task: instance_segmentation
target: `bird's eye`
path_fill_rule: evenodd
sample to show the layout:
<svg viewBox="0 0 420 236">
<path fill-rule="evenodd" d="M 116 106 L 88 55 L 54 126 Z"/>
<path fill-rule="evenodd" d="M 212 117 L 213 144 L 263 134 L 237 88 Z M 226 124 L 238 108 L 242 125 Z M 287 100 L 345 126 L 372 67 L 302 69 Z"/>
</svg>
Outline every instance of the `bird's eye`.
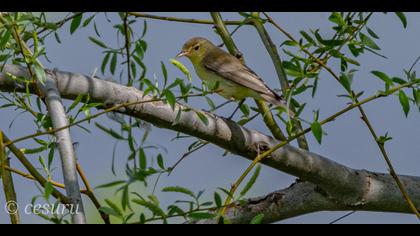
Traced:
<svg viewBox="0 0 420 236">
<path fill-rule="evenodd" d="M 200 46 L 198 45 L 194 47 L 194 50 L 198 51 L 196 50 L 198 50 Z"/>
</svg>

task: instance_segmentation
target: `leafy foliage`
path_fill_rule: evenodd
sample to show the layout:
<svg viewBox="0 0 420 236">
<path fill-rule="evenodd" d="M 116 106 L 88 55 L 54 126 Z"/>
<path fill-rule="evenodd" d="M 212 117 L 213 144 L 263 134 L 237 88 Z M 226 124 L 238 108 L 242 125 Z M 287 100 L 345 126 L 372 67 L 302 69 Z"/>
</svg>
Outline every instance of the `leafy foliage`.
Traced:
<svg viewBox="0 0 420 236">
<path fill-rule="evenodd" d="M 72 13 L 61 21 L 55 22 L 48 21 L 45 13 L 32 13 L 11 13 L 4 15 L 5 22 L 0 29 L 0 65 L 11 63 L 28 67 L 33 74 L 33 78 L 45 83 L 47 74 L 40 61 L 49 61 L 44 41 L 53 34 L 57 43 L 61 43 L 60 29 L 67 27 L 72 37 L 83 29 L 91 33 L 86 40 L 101 50 L 100 73 L 104 76 L 112 76 L 119 79 L 118 83 L 142 90 L 145 95 L 158 99 L 172 108 L 177 114 L 173 126 L 179 122 L 183 113 L 192 111 L 203 125 L 209 126 L 211 121 L 206 113 L 187 107 L 194 97 L 213 112 L 220 108 L 213 99 L 213 93 L 218 90 L 218 84 L 211 88 L 205 83 L 195 86 L 196 82 L 187 67 L 177 60 L 161 61 L 160 68 L 150 74 L 144 60 L 149 50 L 148 23 L 124 12 L 115 14 L 110 20 L 108 13 Z M 159 181 L 162 176 L 171 174 L 174 167 L 168 164 L 174 155 L 165 148 L 149 139 L 152 129 L 150 124 L 141 120 L 112 113 L 107 116 L 113 124 L 94 122 L 95 126 L 115 143 L 111 171 L 116 176 L 113 181 L 96 186 L 96 190 L 115 190 L 115 198 L 105 200 L 98 210 L 121 223 L 146 223 L 158 221 L 169 224 L 175 218 L 185 221 L 194 220 L 215 219 L 220 216 L 219 211 L 223 206 L 223 197 L 231 197 L 241 203 L 255 184 L 261 172 L 259 164 L 238 195 L 230 196 L 230 191 L 220 187 L 206 195 L 204 190 L 194 191 L 184 186 L 169 186 L 162 188 L 159 194 L 168 195 L 170 199 L 178 199 L 168 204 L 162 204 L 155 190 L 160 188 Z M 323 64 L 336 63 L 339 76 L 339 82 L 347 94 L 338 96 L 349 98 L 352 102 L 363 95 L 363 90 L 357 93 L 353 91 L 357 73 L 361 66 L 359 58 L 368 52 L 385 59 L 381 53 L 380 34 L 366 25 L 372 13 L 346 13 L 332 12 L 328 18 L 332 32 L 325 32 L 320 29 L 299 30 L 298 40 L 288 39 L 279 43 L 282 54 L 281 66 L 288 78 L 289 88 L 283 95 L 296 110 L 297 118 L 306 111 L 306 103 L 300 104 L 299 98 L 308 95 L 315 97 L 318 92 L 319 81 L 325 77 Z M 35 156 L 39 169 L 48 181 L 40 189 L 40 195 L 33 198 L 33 202 L 40 201 L 51 202 L 55 185 L 57 141 L 54 137 L 32 138 L 31 146 L 21 150 L 25 155 Z M 0 92 L 0 109 L 14 109 L 20 112 L 30 114 L 37 131 L 46 131 L 52 129 L 52 121 L 41 99 L 30 94 L 31 80 L 10 75 L 12 79 L 26 84 L 25 93 L 6 95 Z M 65 109 L 71 125 L 81 116 L 89 119 L 96 109 L 109 106 L 91 100 L 90 95 L 78 95 Z M 384 71 L 374 70 L 370 73 L 386 88 L 377 92 L 386 93 L 396 86 L 418 79 L 412 68 L 399 77 L 388 75 Z M 417 85 L 398 91 L 398 98 L 406 117 L 415 106 L 420 109 L 420 89 Z M 245 125 L 260 115 L 258 108 L 244 102 L 239 109 L 241 114 L 238 124 Z M 304 122 L 320 145 L 325 134 L 319 119 L 319 110 L 314 113 L 312 122 Z M 295 122 L 286 119 L 280 109 L 272 109 L 283 123 L 290 135 L 296 134 Z M 98 16 L 103 16 L 108 24 L 100 23 L 99 27 L 111 27 L 115 32 L 115 40 L 104 37 L 98 27 Z M 232 33 L 244 26 L 250 20 L 259 20 L 266 25 L 267 20 L 242 11 L 239 16 L 243 17 L 243 21 Z M 56 223 L 67 223 L 69 216 L 56 214 L 50 216 L 39 214 L 43 219 Z M 208 143 L 196 138 L 188 147 L 184 157 L 196 151 Z M 33 51 L 32 55 L 22 49 L 14 35 L 16 30 L 23 41 Z M 258 214 L 249 223 L 260 224 L 264 221 L 264 214 Z M 396 15 L 404 27 L 407 27 L 407 17 L 398 11 Z M 377 139 L 379 143 L 384 144 L 392 139 L 387 133 Z M 120 172 L 114 161 L 117 157 L 125 162 Z M 174 140 L 191 137 L 178 133 Z M 81 125 L 76 126 L 89 133 L 91 130 Z M 185 103 L 185 109 L 177 109 L 179 103 Z M 229 223 L 229 219 L 223 219 L 223 223 Z"/>
</svg>

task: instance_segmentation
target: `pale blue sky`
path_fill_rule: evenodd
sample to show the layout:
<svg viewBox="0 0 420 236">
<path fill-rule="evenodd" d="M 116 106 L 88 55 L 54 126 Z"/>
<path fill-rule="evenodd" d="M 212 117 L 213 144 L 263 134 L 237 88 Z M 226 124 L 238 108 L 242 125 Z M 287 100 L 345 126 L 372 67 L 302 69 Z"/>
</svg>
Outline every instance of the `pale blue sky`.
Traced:
<svg viewBox="0 0 420 236">
<path fill-rule="evenodd" d="M 401 23 L 394 14 L 375 13 L 368 24 L 380 37 L 378 44 L 389 59 L 384 59 L 368 53 L 358 58 L 362 66 L 354 77 L 354 88 L 359 91 L 364 90 L 366 96 L 373 93 L 383 85 L 368 72 L 375 70 L 381 70 L 392 76 L 404 76 L 402 69 L 409 68 L 412 63 L 420 54 L 420 45 L 418 41 L 420 33 L 420 15 L 415 13 L 407 14 L 408 28 L 404 30 Z M 311 135 L 307 136 L 311 150 L 350 167 L 382 172 L 387 172 L 387 167 L 371 136 L 355 110 L 324 127 L 324 131 L 328 133 L 320 146 Z M 413 107 L 408 118 L 405 118 L 397 97 L 391 97 L 366 105 L 366 111 L 378 133 L 382 135 L 388 132 L 394 139 L 388 143 L 387 149 L 398 174 L 420 175 L 419 163 L 420 153 L 418 146 L 418 135 L 420 131 L 418 110 Z M 210 145 L 195 153 L 183 162 L 170 177 L 163 177 L 159 183 L 158 189 L 165 186 L 174 185 L 186 186 L 195 191 L 206 189 L 207 196 L 211 197 L 214 190 L 218 187 L 229 187 L 248 165 L 249 161 L 233 155 L 222 157 L 223 149 Z M 216 43 L 221 43 L 220 39 L 209 25 L 185 24 L 147 19 L 149 29 L 145 38 L 149 47 L 144 61 L 148 68 L 148 77 L 162 79 L 160 61 L 166 62 L 170 78 L 182 75 L 178 70 L 170 65 L 168 60 L 174 57 L 186 40 L 194 36 L 205 37 Z M 47 52 L 52 63 L 44 63 L 50 68 L 56 67 L 61 70 L 90 74 L 101 65 L 101 49 L 87 39 L 94 34 L 92 27 L 81 29 L 70 37 L 68 24 L 60 32 L 62 44 L 56 43 L 52 35 L 46 43 Z M 110 174 L 111 154 L 114 141 L 92 125 L 90 135 L 77 129 L 72 130 L 73 138 L 79 142 L 78 151 L 79 160 L 94 186 L 116 179 Z M 277 76 L 267 53 L 254 28 L 245 25 L 233 37 L 249 66 L 273 88 L 279 87 Z M 335 96 L 343 93 L 343 89 L 326 73 L 322 73 L 317 94 L 314 98 L 306 95 L 297 97 L 299 101 L 308 103 L 303 119 L 312 120 L 312 110 L 320 109 L 322 119 L 344 107 L 347 100 Z M 328 20 L 329 13 L 273 13 L 272 16 L 291 34 L 298 38 L 300 30 L 319 29 L 323 35 L 328 36 L 333 32 L 329 29 L 332 25 Z M 288 186 L 294 181 L 294 177 L 263 166 L 261 175 L 249 196 L 260 196 Z M 172 131 L 154 127 L 149 143 L 165 145 L 170 152 L 165 156 L 167 165 L 173 164 L 187 148 L 191 140 L 170 141 L 176 134 Z M 341 223 L 418 223 L 414 215 L 359 212 L 341 221 Z M 33 129 L 29 115 L 23 115 L 16 119 L 14 126 L 10 130 L 8 126 L 17 113 L 10 110 L 0 110 L 0 127 L 12 138 L 31 133 Z M 285 223 L 328 223 L 346 212 L 319 212 L 283 221 Z M 16 175 L 15 179 L 19 202 L 26 203 L 39 191 L 32 182 Z M 98 27 L 102 35 L 102 40 L 115 45 L 116 41 L 113 26 L 119 18 L 114 14 L 108 14 L 113 23 L 106 23 L 102 14 L 97 19 Z M 209 13 L 154 13 L 158 15 L 168 15 L 189 18 L 210 19 Z M 122 144 L 119 149 L 118 173 L 123 174 L 123 165 L 129 150 Z M 268 130 L 259 118 L 245 126 L 269 134 Z M 267 26 L 274 42 L 278 45 L 286 38 L 272 27 Z M 39 217 L 22 215 L 23 222 L 28 223 L 42 222 Z M 163 204 L 174 202 L 167 194 L 158 194 Z M 241 19 L 237 13 L 222 13 L 225 19 Z M 217 113 L 225 116 L 236 106 L 232 104 Z M 198 100 L 191 103 L 194 107 L 208 109 L 207 105 Z M 97 119 L 103 124 L 118 127 L 108 119 L 104 117 Z M 8 217 L 0 209 L 0 223 L 8 223 Z M 59 161 L 54 175 L 61 182 Z M 138 19 L 139 23 L 137 28 L 140 35 L 142 28 L 142 19 Z M 192 71 L 192 65 L 186 60 L 181 61 Z M 224 100 L 214 94 L 214 100 L 219 103 Z M 194 84 L 200 85 L 196 76 L 193 72 Z M 113 194 L 99 191 L 109 198 Z M 333 63 L 330 66 L 337 71 L 337 64 Z M 4 196 L 0 193 L 0 202 L 4 202 Z M 20 167 L 14 159 L 11 164 Z"/>
</svg>

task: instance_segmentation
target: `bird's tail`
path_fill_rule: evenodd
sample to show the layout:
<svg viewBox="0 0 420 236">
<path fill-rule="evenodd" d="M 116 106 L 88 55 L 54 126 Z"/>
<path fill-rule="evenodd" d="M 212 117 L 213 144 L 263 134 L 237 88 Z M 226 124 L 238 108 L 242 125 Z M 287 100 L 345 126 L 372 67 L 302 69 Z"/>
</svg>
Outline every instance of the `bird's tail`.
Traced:
<svg viewBox="0 0 420 236">
<path fill-rule="evenodd" d="M 287 106 L 287 104 L 282 97 L 274 92 L 273 93 L 272 95 L 266 94 L 261 94 L 261 97 L 267 102 L 272 104 L 276 106 L 280 106 L 286 109 L 290 115 L 291 117 L 295 117 L 295 113 Z"/>
</svg>

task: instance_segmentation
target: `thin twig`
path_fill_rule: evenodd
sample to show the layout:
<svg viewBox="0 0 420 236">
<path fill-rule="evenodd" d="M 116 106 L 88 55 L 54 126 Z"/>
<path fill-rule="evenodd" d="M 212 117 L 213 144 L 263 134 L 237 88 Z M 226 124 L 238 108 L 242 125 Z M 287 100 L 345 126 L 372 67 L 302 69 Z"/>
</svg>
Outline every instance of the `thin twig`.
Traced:
<svg viewBox="0 0 420 236">
<path fill-rule="evenodd" d="M 123 21 L 124 28 L 125 34 L 125 46 L 126 56 L 127 68 L 128 82 L 128 86 L 131 86 L 133 82 L 131 71 L 131 66 L 130 49 L 130 45 L 131 47 L 130 40 L 130 31 L 128 25 L 128 13 L 125 13 L 125 15 Z"/>
<path fill-rule="evenodd" d="M 186 158 L 193 153 L 197 151 L 206 146 L 206 145 L 210 143 L 207 141 L 205 141 L 200 144 L 200 145 L 193 149 L 183 154 L 181 158 L 172 166 L 169 169 L 168 176 L 170 176 L 175 168 Z"/>
<path fill-rule="evenodd" d="M 202 143 L 203 144 L 183 154 L 182 157 L 171 167 L 167 169 L 171 169 L 170 170 L 168 174 L 168 176 L 172 173 L 175 168 L 187 157 L 207 145 L 211 143 L 207 141 L 206 141 Z M 256 118 L 260 113 L 256 113 L 245 121 L 245 122 L 241 124 L 242 126 L 246 124 Z M 280 141 L 282 141 L 281 139 Z"/>
<path fill-rule="evenodd" d="M 344 215 L 328 223 L 330 224 L 334 224 L 343 219 L 355 213 L 356 213 L 356 211 L 352 211 L 348 213 L 347 213 Z"/>
<path fill-rule="evenodd" d="M 147 103 L 154 102 L 164 101 L 166 99 L 160 98 L 153 98 L 153 99 L 138 101 L 124 103 L 114 106 L 113 106 L 95 114 L 79 120 L 72 123 L 71 124 L 56 128 L 47 131 L 39 132 L 35 133 L 11 140 L 4 142 L 6 147 L 12 144 L 36 137 L 44 135 L 52 134 L 61 130 L 69 128 L 78 125 L 87 121 L 89 121 L 107 113 L 115 111 L 121 108 L 130 106 L 135 105 Z M 179 98 L 202 96 L 209 93 L 200 93 L 198 94 L 194 94 L 176 97 Z"/>
<path fill-rule="evenodd" d="M 322 67 L 326 69 L 335 79 L 339 81 L 340 80 L 338 76 L 333 72 L 331 68 L 329 68 L 326 64 L 325 65 L 326 61 L 321 59 L 317 57 L 302 46 L 301 46 L 295 38 L 289 33 L 285 30 L 270 17 L 267 13 L 263 13 L 267 18 L 270 23 L 281 32 L 285 35 L 292 41 L 298 44 L 299 45 L 301 50 L 305 53 L 317 63 Z"/>
<path fill-rule="evenodd" d="M 380 142 L 380 141 L 376 133 L 365 112 L 362 106 L 358 106 L 358 108 L 362 116 L 361 118 L 365 123 L 374 139 L 378 146 L 382 154 L 382 155 L 388 166 L 390 175 L 393 177 L 399 189 L 408 205 L 413 212 L 417 217 L 419 220 L 420 218 L 420 214 L 418 210 L 412 201 L 407 192 L 403 184 L 400 180 L 397 174 L 394 169 L 389 157 L 385 149 L 384 143 Z M 357 102 L 357 98 L 355 98 L 356 103 Z"/>
<path fill-rule="evenodd" d="M 57 28 L 59 28 L 69 21 L 83 14 L 83 12 L 77 12 L 75 13 L 70 16 L 63 19 L 59 21 L 54 23 L 55 24 Z M 46 31 L 50 30 L 52 31 L 56 31 L 54 30 L 49 29 L 45 27 L 36 33 L 38 34 L 38 35 L 45 32 Z"/>
<path fill-rule="evenodd" d="M 178 18 L 174 17 L 160 16 L 143 13 L 135 12 L 128 12 L 129 15 L 132 15 L 136 17 L 147 18 L 159 20 L 169 21 L 176 22 L 190 23 L 201 24 L 206 24 L 213 25 L 215 21 L 211 20 L 194 19 Z M 225 25 L 233 25 L 250 24 L 242 21 L 224 21 Z"/>
<path fill-rule="evenodd" d="M 345 19 L 347 22 L 351 22 L 351 21 L 356 14 L 356 12 L 351 13 L 350 11 L 345 18 Z M 343 32 L 341 31 L 335 31 L 334 36 L 333 35 L 332 40 L 334 40 L 340 37 L 341 37 L 341 36 Z M 322 58 L 322 56 L 328 51 L 322 51 L 318 56 L 318 58 Z M 311 54 L 315 54 L 314 52 Z"/>
<path fill-rule="evenodd" d="M 11 167 L 9 166 L 5 166 L 5 170 L 6 169 L 11 172 L 27 179 L 37 181 L 37 179 L 30 174 Z M 65 185 L 61 183 L 51 180 L 49 180 L 49 184 L 50 183 L 54 186 L 58 188 L 65 189 Z M 87 194 L 87 190 L 83 189 L 82 189 L 79 191 L 83 194 Z"/>
<path fill-rule="evenodd" d="M 316 56 L 312 53 L 307 50 L 307 49 L 303 48 L 293 36 L 285 30 L 277 23 L 274 20 L 271 16 L 264 12 L 263 14 L 265 15 L 267 19 L 270 23 L 287 37 L 299 45 L 301 50 L 304 52 L 318 63 L 319 65 L 320 66 L 326 68 L 322 65 L 325 65 L 328 60 L 331 56 L 330 54 L 325 55 L 325 57 L 321 59 L 321 58 Z M 360 25 L 355 29 L 353 34 L 351 34 L 345 39 L 343 44 L 339 46 L 337 50 L 339 51 L 345 44 L 353 39 L 357 33 L 358 32 L 363 28 L 373 13 L 369 13 Z M 312 73 L 318 70 L 320 68 L 318 67 L 314 67 L 310 72 Z"/>
<path fill-rule="evenodd" d="M 78 172 L 80 177 L 86 188 L 86 190 L 85 194 L 88 196 L 99 212 L 105 224 L 111 224 L 109 215 L 101 210 L 100 210 L 102 206 L 101 205 L 94 193 L 94 191 L 89 182 L 84 172 L 79 163 L 77 163 L 76 166 L 76 168 Z"/>
</svg>

